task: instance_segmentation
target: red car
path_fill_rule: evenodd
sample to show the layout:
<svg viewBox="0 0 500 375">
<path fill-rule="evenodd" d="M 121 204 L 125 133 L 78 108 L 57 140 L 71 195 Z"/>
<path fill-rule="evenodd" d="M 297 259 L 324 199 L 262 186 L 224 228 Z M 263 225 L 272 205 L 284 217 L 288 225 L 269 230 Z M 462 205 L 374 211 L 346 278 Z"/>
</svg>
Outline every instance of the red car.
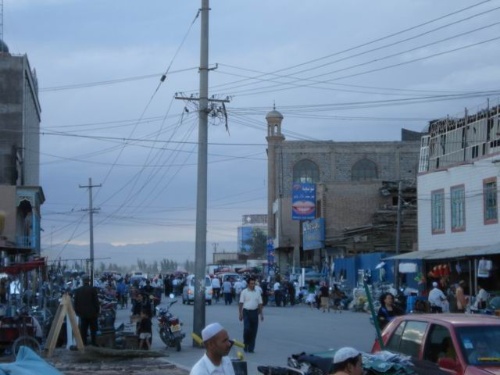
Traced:
<svg viewBox="0 0 500 375">
<path fill-rule="evenodd" d="M 491 315 L 469 314 L 411 314 L 397 317 L 386 326 L 382 334 L 382 338 L 385 350 L 410 356 L 417 359 L 430 361 L 438 364 L 441 369 L 453 374 L 461 375 L 500 374 L 500 318 Z M 372 354 L 381 350 L 378 340 L 376 340 L 372 349 Z"/>
</svg>

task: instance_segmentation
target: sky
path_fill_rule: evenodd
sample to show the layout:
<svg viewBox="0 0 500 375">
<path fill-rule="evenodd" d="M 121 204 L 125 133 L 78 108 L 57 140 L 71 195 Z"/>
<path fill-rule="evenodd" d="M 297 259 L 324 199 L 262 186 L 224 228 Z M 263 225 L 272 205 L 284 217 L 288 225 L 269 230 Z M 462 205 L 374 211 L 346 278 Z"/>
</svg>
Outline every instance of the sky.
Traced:
<svg viewBox="0 0 500 375">
<path fill-rule="evenodd" d="M 470 112 L 499 103 L 500 1 L 434 0 L 309 0 L 211 0 L 210 5 L 210 52 L 209 95 L 219 99 L 227 99 L 228 130 L 221 114 L 209 117 L 207 245 L 236 240 L 243 215 L 267 213 L 266 113 L 275 106 L 284 116 L 282 130 L 287 140 L 379 141 L 400 140 L 401 127 L 422 132 L 430 119 L 462 115 L 466 106 Z M 63 251 L 66 244 L 89 244 L 89 178 L 95 186 L 92 191 L 94 214 L 94 241 L 118 245 L 171 241 L 195 241 L 198 120 L 196 101 L 175 100 L 175 96 L 196 97 L 199 90 L 200 38 L 201 17 L 196 17 L 202 0 L 119 0 L 3 0 L 3 36 L 12 54 L 27 54 L 32 68 L 36 70 L 42 109 L 40 183 L 47 198 L 42 208 L 43 247 Z"/>
</svg>

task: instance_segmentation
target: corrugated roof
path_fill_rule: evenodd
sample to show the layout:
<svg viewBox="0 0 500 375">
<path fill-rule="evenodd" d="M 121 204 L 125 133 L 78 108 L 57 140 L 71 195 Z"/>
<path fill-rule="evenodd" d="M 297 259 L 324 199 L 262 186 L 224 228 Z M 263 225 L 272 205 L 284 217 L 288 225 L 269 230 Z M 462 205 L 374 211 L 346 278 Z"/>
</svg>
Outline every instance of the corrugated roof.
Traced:
<svg viewBox="0 0 500 375">
<path fill-rule="evenodd" d="M 453 258 L 459 258 L 479 256 L 496 254 L 500 254 L 500 243 L 492 245 L 486 246 L 465 247 L 445 249 L 440 249 L 421 251 L 416 251 L 385 258 L 391 260 L 433 260 Z"/>
</svg>

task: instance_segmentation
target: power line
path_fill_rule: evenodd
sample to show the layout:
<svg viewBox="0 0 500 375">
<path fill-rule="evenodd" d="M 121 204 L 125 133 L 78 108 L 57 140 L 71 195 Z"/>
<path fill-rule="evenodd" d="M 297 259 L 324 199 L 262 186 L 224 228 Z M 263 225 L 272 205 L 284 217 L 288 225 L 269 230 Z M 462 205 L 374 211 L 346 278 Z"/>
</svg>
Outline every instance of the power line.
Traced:
<svg viewBox="0 0 500 375">
<path fill-rule="evenodd" d="M 334 61 L 325 63 L 321 65 L 306 69 L 287 75 L 280 75 L 272 73 L 262 73 L 263 76 L 268 76 L 270 75 L 279 78 L 294 79 L 290 82 L 275 81 L 271 79 L 259 80 L 266 82 L 273 82 L 281 84 L 277 86 L 288 85 L 298 81 L 309 81 L 312 83 L 324 84 L 324 81 L 313 81 L 312 79 L 333 73 L 331 72 L 325 73 L 308 78 L 298 78 L 297 74 L 303 73 L 315 70 L 347 60 L 390 47 L 418 38 L 443 29 L 472 19 L 500 9 L 500 7 L 497 7 L 447 24 L 404 39 L 387 44 L 338 59 Z M 251 82 L 244 85 L 239 85 L 235 87 L 232 83 L 218 85 L 217 87 L 225 87 L 226 92 L 233 89 L 256 84 L 257 82 Z M 434 43 L 439 43 L 447 40 L 481 30 L 488 27 L 493 27 L 490 25 L 473 30 L 466 33 L 459 34 L 453 37 L 445 39 Z M 359 93 L 360 91 L 356 90 L 336 89 L 334 90 L 338 91 L 355 92 Z M 351 69 L 361 65 L 354 65 L 343 69 Z M 343 53 L 341 52 L 328 56 L 330 57 Z M 384 57 L 374 61 L 386 59 L 388 57 Z M 386 95 L 397 95 L 393 93 L 385 94 Z M 258 78 L 248 78 L 256 81 Z M 363 65 L 371 63 L 371 62 L 360 64 Z M 225 73 L 219 71 L 218 73 L 223 74 Z M 401 89 L 397 91 L 407 91 Z M 361 93 L 366 93 L 368 92 L 361 91 Z M 418 47 L 419 48 L 427 47 L 426 46 Z"/>
</svg>

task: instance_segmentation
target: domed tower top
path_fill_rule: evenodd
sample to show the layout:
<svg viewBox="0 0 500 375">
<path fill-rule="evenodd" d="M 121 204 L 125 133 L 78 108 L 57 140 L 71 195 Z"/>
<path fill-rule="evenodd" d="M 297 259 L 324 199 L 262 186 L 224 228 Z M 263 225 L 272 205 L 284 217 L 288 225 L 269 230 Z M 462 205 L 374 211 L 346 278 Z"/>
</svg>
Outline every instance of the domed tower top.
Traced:
<svg viewBox="0 0 500 375">
<path fill-rule="evenodd" d="M 0 40 L 0 54 L 4 53 L 7 54 L 9 53 L 9 49 L 6 43 L 1 39 Z"/>
<path fill-rule="evenodd" d="M 267 113 L 266 118 L 268 126 L 268 137 L 276 137 L 276 136 L 284 139 L 284 138 L 281 132 L 281 124 L 284 117 L 283 116 L 280 112 L 276 110 L 275 106 L 273 106 L 273 110 Z"/>
</svg>

